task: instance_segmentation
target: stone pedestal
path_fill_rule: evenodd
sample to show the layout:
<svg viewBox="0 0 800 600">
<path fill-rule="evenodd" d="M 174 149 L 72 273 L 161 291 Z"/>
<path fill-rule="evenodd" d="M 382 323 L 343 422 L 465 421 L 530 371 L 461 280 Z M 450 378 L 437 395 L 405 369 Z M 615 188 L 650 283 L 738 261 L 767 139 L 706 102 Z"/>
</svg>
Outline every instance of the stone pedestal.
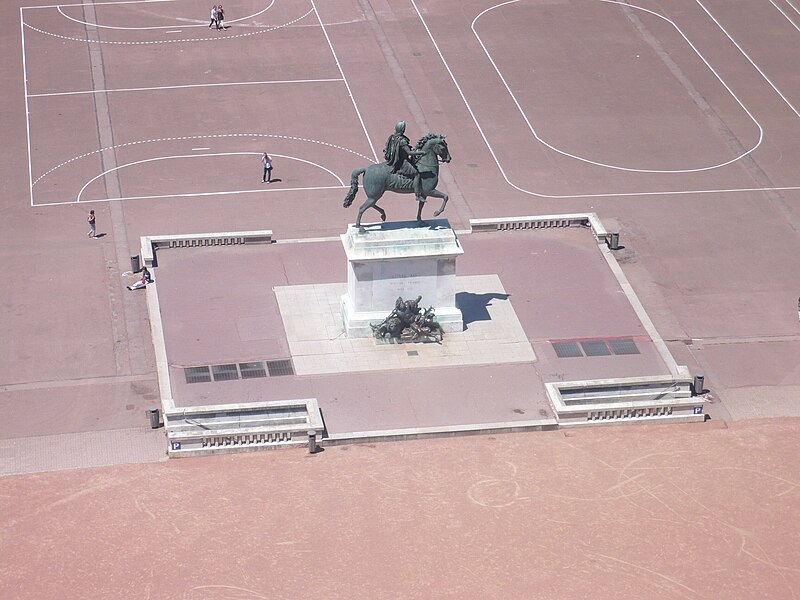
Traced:
<svg viewBox="0 0 800 600">
<path fill-rule="evenodd" d="M 352 224 L 341 238 L 348 261 L 348 288 L 341 301 L 342 318 L 347 337 L 369 337 L 373 335 L 369 323 L 380 323 L 392 310 L 399 295 L 405 300 L 422 296 L 420 308 L 434 307 L 437 320 L 447 333 L 463 331 L 463 316 L 455 304 L 456 284 L 456 258 L 464 252 L 447 219 L 427 220 L 428 226 L 420 227 L 414 222 L 397 222 L 365 226 L 366 232 L 361 234 Z"/>
</svg>

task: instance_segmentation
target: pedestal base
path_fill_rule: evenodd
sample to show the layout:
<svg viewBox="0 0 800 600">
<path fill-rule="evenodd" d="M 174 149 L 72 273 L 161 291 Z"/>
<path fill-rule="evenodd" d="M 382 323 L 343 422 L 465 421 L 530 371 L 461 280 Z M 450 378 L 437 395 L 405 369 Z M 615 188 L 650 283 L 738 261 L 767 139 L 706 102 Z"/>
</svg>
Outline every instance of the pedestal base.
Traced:
<svg viewBox="0 0 800 600">
<path fill-rule="evenodd" d="M 463 332 L 463 316 L 455 304 L 456 258 L 464 253 L 453 230 L 445 219 L 430 220 L 425 227 L 409 222 L 400 222 L 368 225 L 363 233 L 351 225 L 341 238 L 348 261 L 348 293 L 341 299 L 341 314 L 347 338 L 372 337 L 371 324 L 379 324 L 390 314 L 399 295 L 406 301 L 421 296 L 420 309 L 433 306 L 437 321 L 446 333 Z"/>
</svg>

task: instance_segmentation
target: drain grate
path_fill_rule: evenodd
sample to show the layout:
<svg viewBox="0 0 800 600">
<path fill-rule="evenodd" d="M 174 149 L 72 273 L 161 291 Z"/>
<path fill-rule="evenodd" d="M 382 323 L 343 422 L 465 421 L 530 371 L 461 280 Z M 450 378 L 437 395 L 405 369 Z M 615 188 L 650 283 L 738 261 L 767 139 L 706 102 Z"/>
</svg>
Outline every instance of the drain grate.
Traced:
<svg viewBox="0 0 800 600">
<path fill-rule="evenodd" d="M 212 365 L 211 368 L 214 380 L 215 381 L 227 381 L 239 379 L 238 369 L 236 364 L 224 364 L 222 365 Z"/>
<path fill-rule="evenodd" d="M 242 379 L 263 378 L 267 376 L 267 374 L 264 362 L 253 362 L 239 363 L 239 368 Z"/>
<path fill-rule="evenodd" d="M 587 357 L 617 355 L 628 355 L 641 354 L 634 340 L 629 338 L 622 339 L 594 340 L 572 341 L 552 341 L 550 342 L 558 358 Z"/>
<path fill-rule="evenodd" d="M 200 367 L 194 367 L 184 368 L 184 371 L 187 384 L 194 383 L 204 383 L 212 381 L 210 371 L 208 366 L 204 366 Z"/>
<path fill-rule="evenodd" d="M 551 342 L 554 350 L 559 358 L 582 357 L 583 355 L 580 348 L 576 342 Z"/>
<path fill-rule="evenodd" d="M 586 356 L 606 356 L 611 354 L 611 352 L 606 344 L 605 340 L 592 340 L 588 341 L 584 341 L 580 342 L 582 348 Z"/>
<path fill-rule="evenodd" d="M 189 367 L 183 369 L 187 384 L 238 380 L 241 379 L 266 378 L 268 373 L 271 377 L 279 376 L 294 375 L 291 359 L 286 360 L 262 361 L 213 365 L 209 366 Z"/>
<path fill-rule="evenodd" d="M 608 340 L 608 344 L 614 355 L 626 355 L 641 354 L 633 339 L 617 339 L 615 340 Z"/>
<path fill-rule="evenodd" d="M 267 361 L 266 364 L 270 377 L 294 375 L 293 365 L 290 359 L 288 360 L 279 360 Z"/>
</svg>

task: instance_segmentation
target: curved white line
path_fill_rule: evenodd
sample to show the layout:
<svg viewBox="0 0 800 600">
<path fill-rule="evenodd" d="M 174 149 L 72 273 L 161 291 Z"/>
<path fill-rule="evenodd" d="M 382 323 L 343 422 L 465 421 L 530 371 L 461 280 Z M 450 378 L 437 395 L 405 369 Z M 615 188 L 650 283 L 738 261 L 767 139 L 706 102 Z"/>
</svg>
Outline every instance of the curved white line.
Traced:
<svg viewBox="0 0 800 600">
<path fill-rule="evenodd" d="M 644 11 L 669 23 L 681 36 L 750 118 L 759 130 L 758 140 L 754 146 L 737 156 L 727 161 L 717 164 L 698 168 L 661 170 L 657 169 L 640 169 L 598 162 L 557 148 L 540 137 L 525 113 L 479 35 L 475 28 L 477 22 L 485 13 L 501 7 L 521 1 L 519 0 L 510 0 L 488 8 L 477 15 L 471 24 L 471 28 L 474 34 L 529 129 L 537 141 L 548 148 L 562 155 L 590 164 L 601 167 L 629 172 L 648 173 L 689 173 L 706 171 L 723 167 L 739 160 L 759 147 L 763 139 L 763 130 L 755 118 L 697 49 L 674 22 L 659 14 L 647 9 L 615 0 L 598 0 L 605 3 L 615 4 Z"/>
<path fill-rule="evenodd" d="M 254 31 L 232 35 L 216 36 L 201 38 L 169 39 L 149 40 L 129 41 L 93 39 L 80 38 L 62 35 L 35 27 L 27 23 L 23 22 L 24 26 L 43 35 L 48 35 L 56 38 L 84 43 L 110 44 L 123 45 L 146 45 L 174 43 L 199 42 L 213 42 L 223 40 L 229 40 L 262 34 L 293 25 L 312 13 L 314 9 L 313 8 L 304 14 L 291 21 L 275 26 L 265 26 Z"/>
<path fill-rule="evenodd" d="M 233 133 L 231 134 L 220 134 L 189 136 L 181 136 L 143 140 L 113 145 L 79 155 L 61 163 L 50 169 L 38 177 L 32 184 L 34 186 L 41 180 L 56 170 L 70 163 L 83 158 L 109 150 L 148 143 L 162 142 L 183 141 L 203 139 L 230 138 L 240 137 L 261 138 L 271 138 L 283 140 L 289 140 L 314 143 L 350 153 L 366 160 L 372 160 L 369 157 L 348 148 L 329 143 L 307 138 L 274 134 L 252 133 Z"/>
<path fill-rule="evenodd" d="M 86 26 L 117 30 L 146 30 L 169 29 L 178 26 L 187 28 L 192 27 L 203 27 L 208 25 L 205 21 L 201 21 L 195 24 L 191 24 L 187 25 L 183 23 L 163 26 L 150 26 L 128 27 L 105 25 L 83 21 L 70 16 L 63 12 L 61 4 L 57 6 L 58 12 L 65 18 L 76 23 Z M 229 23 L 236 23 L 250 19 L 262 14 L 271 8 L 274 4 L 276 0 L 271 0 L 270 4 L 259 12 L 244 17 L 224 22 Z M 188 21 L 198 21 L 195 19 L 185 19 Z M 210 12 L 208 21 L 210 21 Z"/>
<path fill-rule="evenodd" d="M 119 165 L 103 172 L 89 180 L 85 184 L 78 193 L 76 197 L 76 202 L 81 202 L 81 197 L 86 188 L 99 178 L 103 177 L 109 173 L 120 170 L 124 168 L 141 164 L 165 160 L 189 158 L 242 155 L 261 155 L 261 152 L 227 152 L 225 153 L 212 153 L 166 156 L 150 158 Z M 271 156 L 305 163 L 319 168 L 325 171 L 331 175 L 339 182 L 340 186 L 345 187 L 344 183 L 335 173 L 319 164 L 296 157 L 277 154 L 272 154 Z M 214 194 L 213 192 L 208 194 Z"/>
</svg>

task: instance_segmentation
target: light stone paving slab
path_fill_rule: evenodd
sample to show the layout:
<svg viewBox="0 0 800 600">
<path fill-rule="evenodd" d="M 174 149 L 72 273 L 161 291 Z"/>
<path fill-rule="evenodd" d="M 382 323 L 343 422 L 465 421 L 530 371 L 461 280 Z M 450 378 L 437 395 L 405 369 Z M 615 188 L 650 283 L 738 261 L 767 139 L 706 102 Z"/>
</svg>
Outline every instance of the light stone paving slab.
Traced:
<svg viewBox="0 0 800 600">
<path fill-rule="evenodd" d="M 134 464 L 166 460 L 167 443 L 163 429 L 136 428 L 129 429 L 94 431 L 0 440 L 0 476 L 5 476 L 39 472 L 64 470 L 132 463 Z"/>
<path fill-rule="evenodd" d="M 721 390 L 715 390 L 734 420 L 739 420 L 763 418 L 800 417 L 800 386 L 752 386 Z"/>
<path fill-rule="evenodd" d="M 417 368 L 533 362 L 536 357 L 512 306 L 510 299 L 493 299 L 485 308 L 490 318 L 486 320 L 470 320 L 470 314 L 464 314 L 465 332 L 447 334 L 442 345 L 433 343 L 403 344 L 381 344 L 372 338 L 346 339 L 340 311 L 341 296 L 347 292 L 347 283 L 274 287 L 295 369 L 296 375 L 308 375 Z M 506 295 L 498 275 L 456 277 L 456 291 L 477 294 Z M 387 316 L 392 307 L 386 309 Z"/>
</svg>

